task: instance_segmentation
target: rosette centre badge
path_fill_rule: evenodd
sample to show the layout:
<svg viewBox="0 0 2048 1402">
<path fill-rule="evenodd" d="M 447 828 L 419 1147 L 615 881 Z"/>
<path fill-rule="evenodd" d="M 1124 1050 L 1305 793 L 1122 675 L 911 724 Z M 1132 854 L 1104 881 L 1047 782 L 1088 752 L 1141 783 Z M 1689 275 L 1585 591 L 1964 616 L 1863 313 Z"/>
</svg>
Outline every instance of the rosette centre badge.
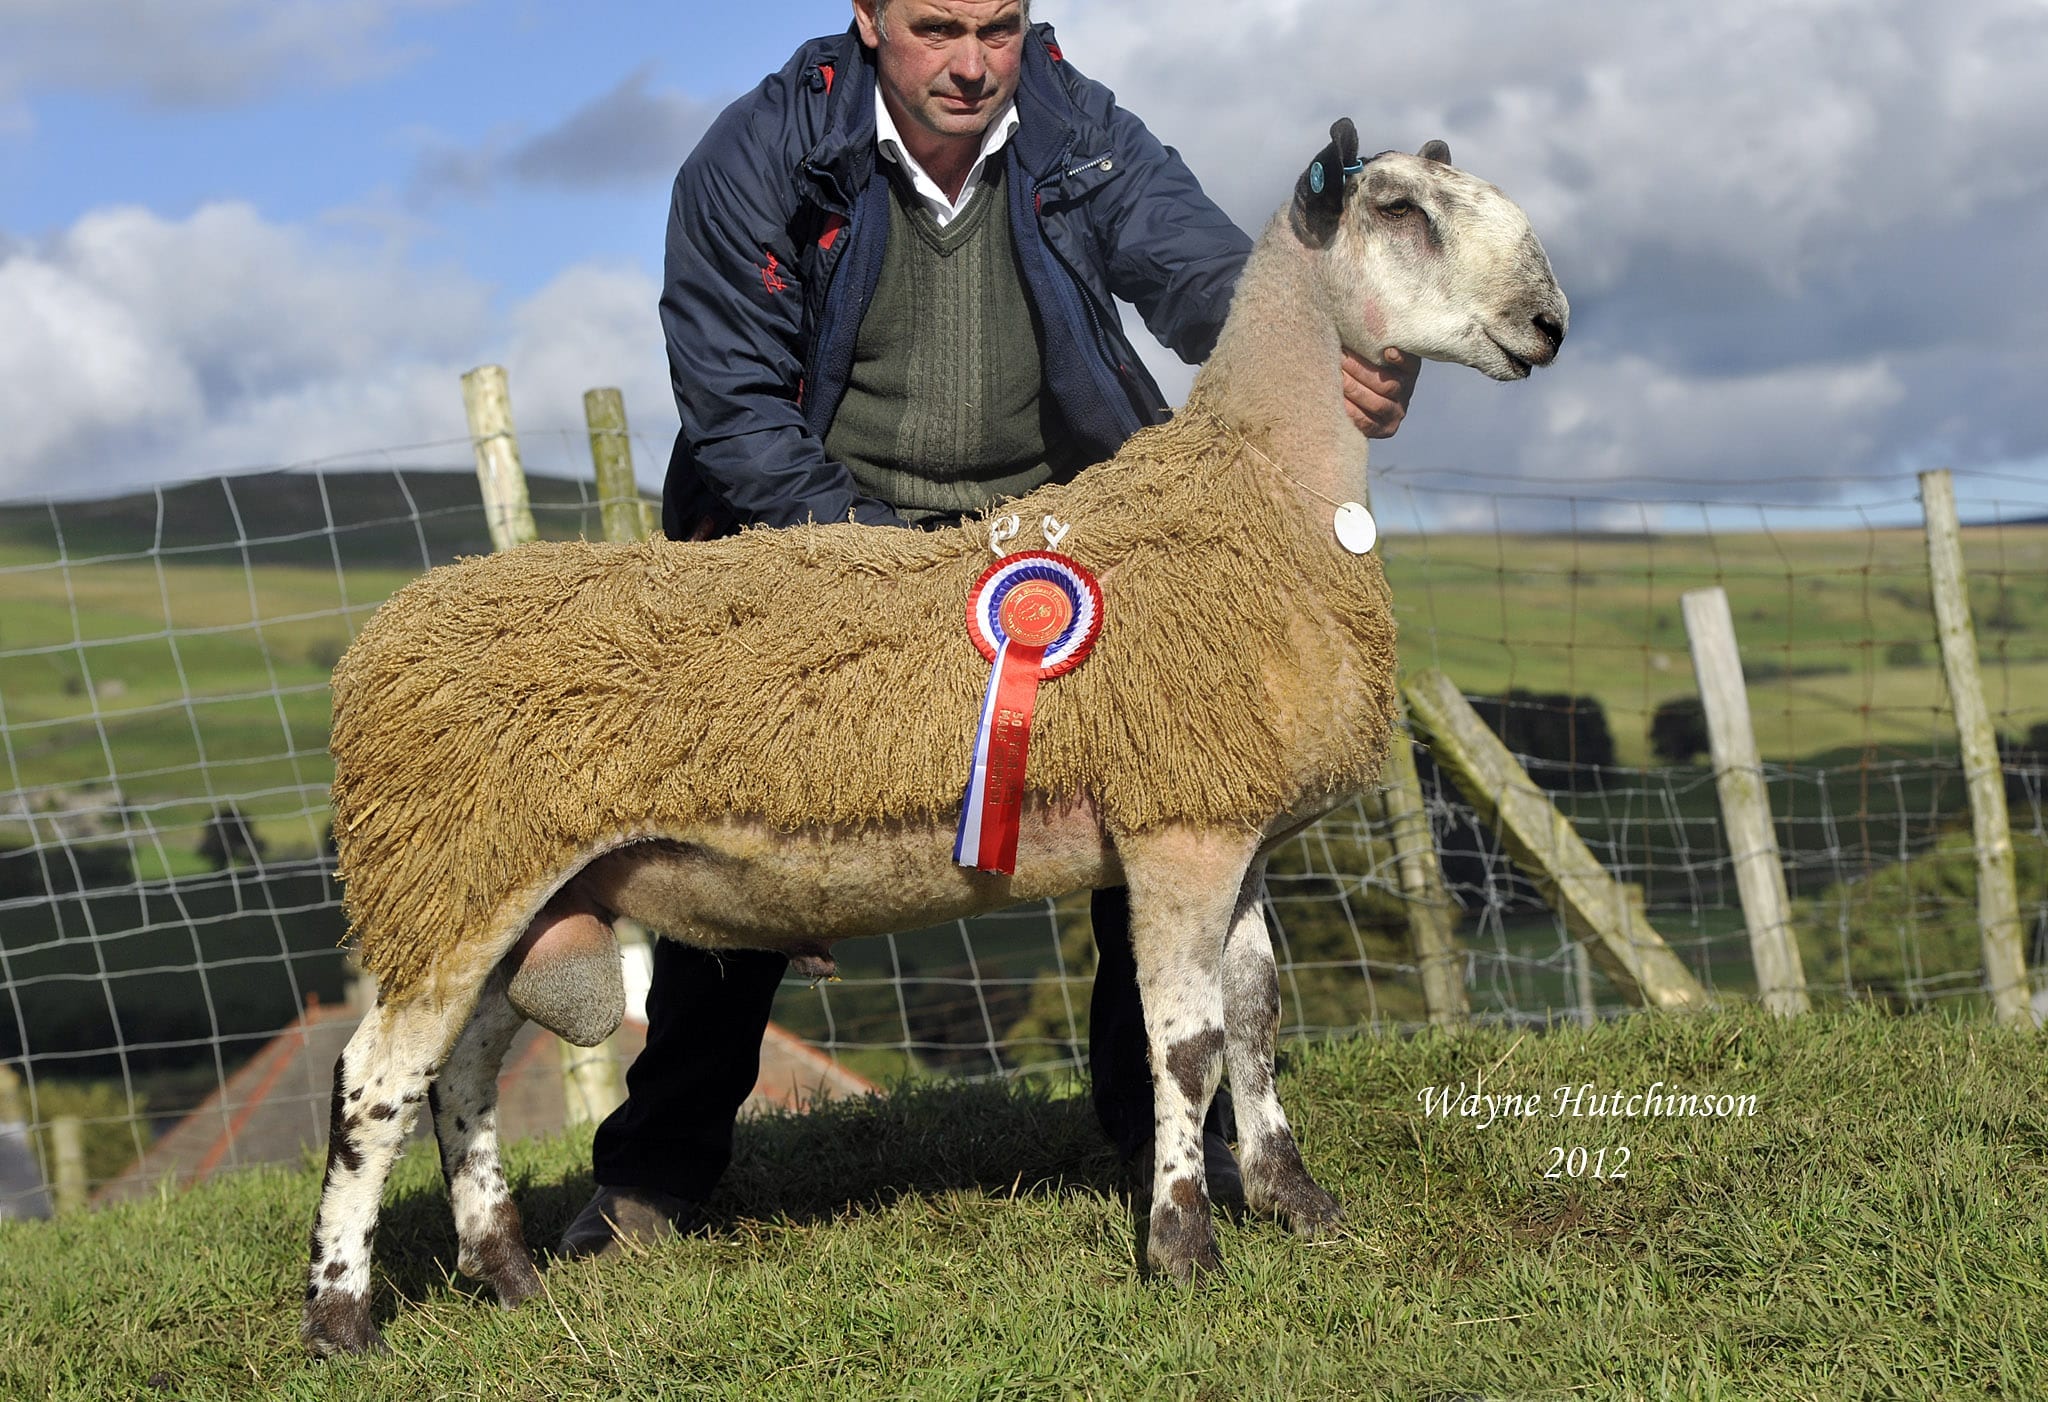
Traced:
<svg viewBox="0 0 2048 1402">
<path fill-rule="evenodd" d="M 1015 871 L 1030 732 L 1039 683 L 1068 673 L 1085 658 L 1099 633 L 1103 615 L 1101 587 L 1076 561 L 1048 551 L 1026 551 L 1003 557 L 984 573 L 969 597 L 967 615 L 969 636 L 991 665 L 955 847 L 955 860 L 961 865 L 1008 875 Z"/>
</svg>

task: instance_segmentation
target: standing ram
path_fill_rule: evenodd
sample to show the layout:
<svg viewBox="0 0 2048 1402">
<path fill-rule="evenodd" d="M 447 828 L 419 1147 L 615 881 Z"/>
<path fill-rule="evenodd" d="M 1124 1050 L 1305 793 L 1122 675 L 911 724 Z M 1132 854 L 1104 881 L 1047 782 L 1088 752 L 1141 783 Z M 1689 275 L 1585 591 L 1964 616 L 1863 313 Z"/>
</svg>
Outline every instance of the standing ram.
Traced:
<svg viewBox="0 0 2048 1402">
<path fill-rule="evenodd" d="M 1558 352 L 1568 307 L 1524 214 L 1494 187 L 1452 167 L 1443 143 L 1361 161 L 1346 119 L 1251 253 L 1219 342 L 1179 415 L 1134 437 L 1114 459 L 998 509 L 1024 523 L 1065 522 L 1064 553 L 1100 581 L 1104 623 L 1091 657 L 1037 695 L 1014 874 L 956 865 L 953 838 L 989 668 L 962 625 L 965 602 L 992 556 L 989 519 L 927 534 L 831 523 L 692 544 L 537 544 L 435 570 L 397 593 L 366 626 L 334 674 L 335 829 L 351 926 L 381 997 L 337 1062 L 329 1158 L 313 1238 L 302 1337 L 317 1354 L 371 1349 L 370 1246 L 386 1176 L 421 1103 L 431 1105 L 460 1238 L 459 1264 L 512 1305 L 539 1288 L 495 1143 L 496 1074 L 524 1016 L 588 1041 L 617 1023 L 601 973 L 614 954 L 600 917 L 568 922 L 539 943 L 521 938 L 551 895 L 576 882 L 583 905 L 707 948 L 775 949 L 823 967 L 834 943 L 1086 888 L 1127 884 L 1157 1105 L 1147 1262 L 1173 1278 L 1218 1265 L 1199 1128 L 1226 1064 L 1235 1093 L 1246 1204 L 1310 1234 L 1340 1212 L 1304 1168 L 1272 1083 L 1278 983 L 1260 902 L 1266 851 L 1374 781 L 1395 724 L 1395 628 L 1380 564 L 1332 513 L 1365 497 L 1367 447 L 1340 398 L 1342 351 L 1376 359 L 1388 347 L 1517 379 Z"/>
</svg>

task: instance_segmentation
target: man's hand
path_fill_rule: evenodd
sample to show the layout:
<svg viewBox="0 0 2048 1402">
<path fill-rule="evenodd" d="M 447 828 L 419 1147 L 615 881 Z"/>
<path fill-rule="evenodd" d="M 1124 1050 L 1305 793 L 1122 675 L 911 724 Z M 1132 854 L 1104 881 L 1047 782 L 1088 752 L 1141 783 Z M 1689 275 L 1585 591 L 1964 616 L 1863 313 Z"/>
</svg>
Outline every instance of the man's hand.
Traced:
<svg viewBox="0 0 2048 1402">
<path fill-rule="evenodd" d="M 1346 351 L 1342 359 L 1343 389 L 1347 414 L 1366 437 L 1380 439 L 1393 437 L 1403 420 L 1419 373 L 1420 362 L 1389 346 L 1384 353 L 1384 365 L 1375 365 Z"/>
</svg>

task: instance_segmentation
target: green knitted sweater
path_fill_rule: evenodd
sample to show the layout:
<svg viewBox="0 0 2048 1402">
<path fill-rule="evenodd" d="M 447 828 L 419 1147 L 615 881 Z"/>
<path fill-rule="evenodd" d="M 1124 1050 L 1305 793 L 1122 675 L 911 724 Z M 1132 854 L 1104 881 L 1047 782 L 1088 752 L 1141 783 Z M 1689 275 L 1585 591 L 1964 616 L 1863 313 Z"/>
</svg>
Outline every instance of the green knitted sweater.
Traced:
<svg viewBox="0 0 2048 1402">
<path fill-rule="evenodd" d="M 859 331 L 849 383 L 825 440 L 827 454 L 848 467 L 860 489 L 913 521 L 978 512 L 999 498 L 1024 494 L 1054 478 L 1059 436 L 1050 399 L 1042 394 L 1041 356 L 1033 309 L 1024 286 L 1005 212 L 1003 161 L 991 161 L 981 189 L 963 212 L 944 227 L 894 179 L 887 247 L 879 282 Z"/>
</svg>

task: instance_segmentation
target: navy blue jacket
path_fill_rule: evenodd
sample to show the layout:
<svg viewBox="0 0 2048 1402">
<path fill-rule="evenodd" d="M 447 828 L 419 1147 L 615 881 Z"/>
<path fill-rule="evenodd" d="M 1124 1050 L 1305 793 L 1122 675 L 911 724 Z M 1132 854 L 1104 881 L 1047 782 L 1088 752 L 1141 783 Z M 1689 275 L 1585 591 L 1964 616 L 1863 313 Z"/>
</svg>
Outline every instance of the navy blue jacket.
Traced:
<svg viewBox="0 0 2048 1402">
<path fill-rule="evenodd" d="M 888 179 L 876 148 L 874 55 L 849 31 L 802 45 L 786 66 L 722 113 L 678 172 L 672 201 L 661 312 L 681 424 L 664 491 L 664 531 L 674 539 L 724 531 L 736 523 L 901 522 L 885 504 L 860 495 L 848 469 L 825 456 L 823 441 L 847 384 L 857 332 L 879 278 L 888 225 Z M 1021 124 L 1003 151 L 1011 226 L 1025 284 L 1041 325 L 1044 380 L 1084 461 L 1106 460 L 1130 434 L 1164 414 L 1163 396 L 1122 334 L 1112 296 L 1134 303 L 1152 332 L 1189 362 L 1208 357 L 1251 242 L 1209 199 L 1179 157 L 1062 57 L 1048 25 L 1035 25 L 1026 33 L 1017 101 Z"/>
</svg>

